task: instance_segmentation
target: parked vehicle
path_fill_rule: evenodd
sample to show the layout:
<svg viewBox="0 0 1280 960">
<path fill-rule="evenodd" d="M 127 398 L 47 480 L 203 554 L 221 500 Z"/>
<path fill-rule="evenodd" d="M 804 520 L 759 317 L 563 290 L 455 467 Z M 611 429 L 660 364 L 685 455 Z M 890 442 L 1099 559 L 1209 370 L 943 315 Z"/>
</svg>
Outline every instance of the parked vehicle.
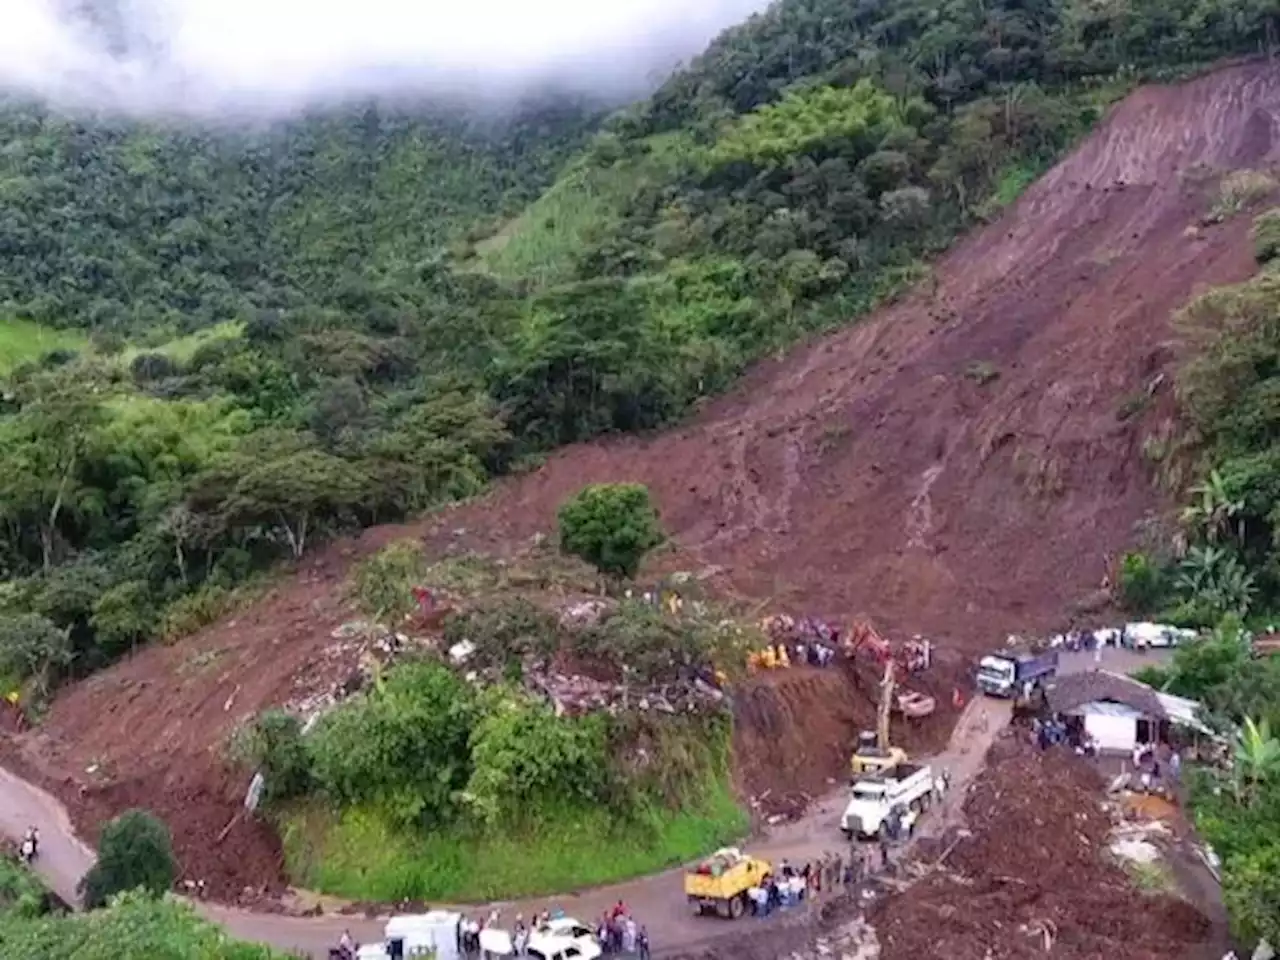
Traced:
<svg viewBox="0 0 1280 960">
<path fill-rule="evenodd" d="M 575 919 L 562 917 L 551 920 L 544 926 L 535 929 L 530 935 L 526 948 L 526 955 L 534 960 L 596 960 L 604 952 L 593 931 Z"/>
<path fill-rule="evenodd" d="M 1198 635 L 1196 631 L 1163 624 L 1145 622 L 1127 623 L 1122 634 L 1122 643 L 1138 651 L 1154 648 L 1166 648 L 1176 646 L 1180 643 L 1195 639 Z"/>
<path fill-rule="evenodd" d="M 852 797 L 841 818 L 841 829 L 847 838 L 888 836 L 891 813 L 898 807 L 905 811 L 923 812 L 941 792 L 942 784 L 935 779 L 932 769 L 927 765 L 902 763 L 881 773 L 859 779 L 852 788 Z M 911 816 L 910 823 L 914 824 L 915 817 Z"/>
<path fill-rule="evenodd" d="M 684 882 L 687 899 L 698 914 L 714 911 L 721 916 L 736 919 L 742 915 L 747 905 L 747 891 L 759 885 L 773 869 L 768 862 L 745 854 L 737 848 L 722 848 L 703 861 L 694 869 L 686 873 Z"/>
<path fill-rule="evenodd" d="M 980 659 L 976 683 L 985 694 L 1003 698 L 1028 698 L 1038 689 L 1043 689 L 1057 673 L 1060 655 L 1056 649 L 1041 652 L 1016 651 L 996 651 Z"/>
</svg>

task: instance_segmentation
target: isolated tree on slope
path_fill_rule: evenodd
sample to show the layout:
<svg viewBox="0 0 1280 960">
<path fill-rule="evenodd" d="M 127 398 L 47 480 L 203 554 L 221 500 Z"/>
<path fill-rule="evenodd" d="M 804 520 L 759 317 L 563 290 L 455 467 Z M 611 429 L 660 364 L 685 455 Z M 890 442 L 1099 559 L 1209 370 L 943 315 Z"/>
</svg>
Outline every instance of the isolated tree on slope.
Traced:
<svg viewBox="0 0 1280 960">
<path fill-rule="evenodd" d="M 578 556 L 597 567 L 603 573 L 620 577 L 634 577 L 645 554 L 663 541 L 664 537 L 646 486 L 639 484 L 591 484 L 561 505 L 558 515 L 561 550 Z"/>
<path fill-rule="evenodd" d="M 86 908 L 94 909 L 105 905 L 113 894 L 140 888 L 154 894 L 162 894 L 172 886 L 177 872 L 169 831 L 163 823 L 146 811 L 130 809 L 104 826 L 98 846 L 97 861 L 81 881 L 81 890 Z"/>
</svg>

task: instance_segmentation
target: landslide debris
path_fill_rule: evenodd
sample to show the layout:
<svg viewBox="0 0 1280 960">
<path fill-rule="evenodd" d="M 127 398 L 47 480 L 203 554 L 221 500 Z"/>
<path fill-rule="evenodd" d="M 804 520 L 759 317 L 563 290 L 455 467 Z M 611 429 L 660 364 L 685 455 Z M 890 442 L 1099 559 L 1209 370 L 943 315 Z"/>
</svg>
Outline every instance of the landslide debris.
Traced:
<svg viewBox="0 0 1280 960">
<path fill-rule="evenodd" d="M 1049 955 L 1058 960 L 1095 960 L 1100 957 L 1123 957 L 1127 960 L 1163 960 L 1194 955 L 1210 934 L 1210 921 L 1188 902 L 1168 894 L 1144 894 L 1106 851 L 1113 818 L 1103 806 L 1104 782 L 1089 763 L 1058 747 L 1043 752 L 1016 730 L 1009 730 L 989 749 L 985 770 L 971 786 L 963 807 L 970 835 L 959 837 L 938 870 L 875 906 L 868 918 L 878 934 L 882 960 L 918 960 L 922 957 L 945 957 L 949 960 L 1018 960 Z"/>
</svg>

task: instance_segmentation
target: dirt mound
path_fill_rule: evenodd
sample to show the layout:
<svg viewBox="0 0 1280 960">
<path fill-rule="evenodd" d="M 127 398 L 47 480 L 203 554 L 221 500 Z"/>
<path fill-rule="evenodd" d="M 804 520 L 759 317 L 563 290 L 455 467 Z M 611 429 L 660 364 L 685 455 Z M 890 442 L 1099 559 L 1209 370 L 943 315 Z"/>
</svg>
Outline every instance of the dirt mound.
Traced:
<svg viewBox="0 0 1280 960">
<path fill-rule="evenodd" d="M 875 729 L 878 680 L 868 666 L 840 663 L 827 669 L 806 667 L 764 673 L 734 695 L 734 751 L 742 790 L 765 816 L 799 814 L 811 799 L 825 794 L 848 778 L 850 756 L 860 731 Z M 930 670 L 912 679 L 911 688 L 934 696 L 938 707 L 931 717 L 908 721 L 896 716 L 891 721 L 892 740 L 913 755 L 931 755 L 943 749 L 957 717 L 951 701 L 951 688 L 958 680 L 957 660 L 935 663 Z"/>
<path fill-rule="evenodd" d="M 1121 867 L 1106 859 L 1106 840 L 1113 821 L 1101 804 L 1103 782 L 1092 766 L 1063 750 L 1040 751 L 1022 734 L 1008 732 L 989 750 L 986 770 L 971 787 L 963 809 L 972 835 L 958 840 L 940 871 L 875 907 L 869 918 L 879 937 L 882 960 L 943 956 L 960 960 L 1001 960 L 1045 955 L 1046 936 L 1052 938 L 1052 956 L 1073 960 L 1122 955 L 1130 960 L 1163 960 L 1197 955 L 1210 933 L 1210 920 L 1181 898 L 1141 894 Z"/>
</svg>

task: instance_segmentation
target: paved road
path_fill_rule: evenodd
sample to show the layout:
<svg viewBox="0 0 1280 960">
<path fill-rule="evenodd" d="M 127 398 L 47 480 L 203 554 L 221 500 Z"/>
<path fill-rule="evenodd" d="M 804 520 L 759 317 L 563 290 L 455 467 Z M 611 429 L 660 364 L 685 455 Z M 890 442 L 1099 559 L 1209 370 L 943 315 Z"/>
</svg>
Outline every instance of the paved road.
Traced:
<svg viewBox="0 0 1280 960">
<path fill-rule="evenodd" d="M 657 952 L 676 947 L 687 949 L 741 928 L 724 920 L 691 916 L 683 895 L 679 869 L 574 895 L 497 904 L 508 919 L 521 911 L 527 916 L 539 910 L 560 908 L 582 919 L 595 918 L 621 898 L 640 921 L 647 924 Z M 51 796 L 0 768 L 0 833 L 18 838 L 30 824 L 39 827 L 43 844 L 36 867 L 55 891 L 72 903 L 76 901 L 76 885 L 93 860 L 93 853 L 75 837 L 65 809 Z M 266 942 L 280 948 L 323 957 L 345 928 L 360 942 L 379 942 L 385 921 L 335 915 L 302 918 L 258 913 L 210 904 L 198 904 L 200 911 L 239 938 Z M 937 834 L 958 817 L 966 786 L 980 770 L 987 748 L 1010 718 L 1008 702 L 975 698 L 964 711 L 947 750 L 932 761 L 951 772 L 953 790 L 945 803 L 921 821 L 922 834 Z M 784 857 L 798 863 L 820 857 L 825 852 L 848 853 L 837 827 L 844 804 L 843 790 L 837 787 L 829 796 L 814 804 L 801 820 L 771 829 L 766 836 L 744 845 L 752 853 L 776 862 Z M 1123 672 L 1165 658 L 1159 653 L 1144 655 L 1108 650 L 1102 666 Z M 1070 673 L 1095 667 L 1092 654 L 1065 654 L 1060 670 Z M 478 913 L 489 908 L 470 907 Z"/>
</svg>

